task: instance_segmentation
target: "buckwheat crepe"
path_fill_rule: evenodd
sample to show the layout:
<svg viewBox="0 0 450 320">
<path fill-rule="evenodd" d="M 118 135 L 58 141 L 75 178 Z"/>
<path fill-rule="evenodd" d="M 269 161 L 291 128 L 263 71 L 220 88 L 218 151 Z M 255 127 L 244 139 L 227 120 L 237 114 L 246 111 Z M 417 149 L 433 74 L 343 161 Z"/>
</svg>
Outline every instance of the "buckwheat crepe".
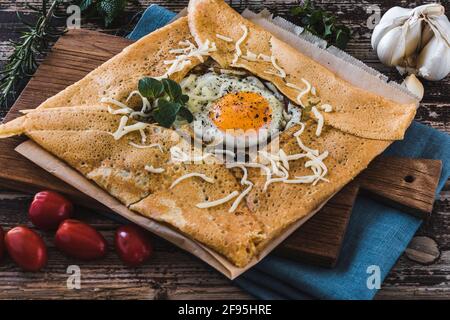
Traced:
<svg viewBox="0 0 450 320">
<path fill-rule="evenodd" d="M 189 2 L 188 15 L 141 39 L 79 81 L 19 118 L 0 126 L 0 138 L 24 134 L 95 182 L 131 209 L 145 216 L 167 224 L 186 235 L 208 246 L 224 256 L 238 267 L 244 266 L 274 238 L 290 225 L 316 209 L 351 180 L 394 140 L 402 139 L 415 114 L 416 104 L 402 105 L 358 88 L 337 77 L 325 67 L 305 56 L 238 14 L 221 0 L 193 0 Z M 319 136 L 315 133 L 319 123 L 312 118 L 305 122 L 305 129 L 301 136 L 303 144 L 319 150 L 327 150 L 328 155 L 323 161 L 328 169 L 327 182 L 312 184 L 271 183 L 264 191 L 266 179 L 258 169 L 249 168 L 248 177 L 255 185 L 234 212 L 229 212 L 229 202 L 207 208 L 198 208 L 197 203 L 221 198 L 233 192 L 243 192 L 246 187 L 240 183 L 243 174 L 237 169 L 227 169 L 223 163 L 212 158 L 193 164 L 171 162 L 169 150 L 175 146 L 183 150 L 197 152 L 177 132 L 150 123 L 144 129 L 148 144 L 157 144 L 161 148 L 135 148 L 130 143 L 140 143 L 141 135 L 135 130 L 117 141 L 112 135 L 118 128 L 121 116 L 108 111 L 108 103 L 100 103 L 101 98 L 111 98 L 124 102 L 140 78 L 147 76 L 159 77 L 168 70 L 164 62 L 176 58 L 172 50 L 179 42 L 189 40 L 200 46 L 208 40 L 216 42 L 217 48 L 210 56 L 223 68 L 242 68 L 261 78 L 271 82 L 294 103 L 298 102 L 298 91 L 293 87 L 303 87 L 302 78 L 314 84 L 322 101 L 333 106 L 333 112 L 323 113 L 324 125 Z M 270 63 L 240 59 L 234 63 L 237 42 L 242 36 L 244 25 L 249 34 L 241 44 L 242 51 L 256 52 L 274 58 L 287 75 L 283 78 L 266 72 Z M 288 155 L 300 152 L 297 139 L 292 134 L 301 128 L 297 125 L 279 134 L 279 146 Z M 308 174 L 307 158 L 290 162 L 289 176 L 304 176 Z M 191 63 L 169 77 L 179 82 L 193 68 L 201 63 L 198 57 L 190 57 Z M 213 177 L 216 183 L 209 183 L 201 179 L 185 179 L 172 188 L 174 181 L 191 171 Z M 142 170 L 148 163 L 165 171 L 158 173 Z M 225 36 L 233 41 L 219 41 L 216 34 Z M 132 106 L 139 104 L 137 99 L 127 103 Z"/>
</svg>

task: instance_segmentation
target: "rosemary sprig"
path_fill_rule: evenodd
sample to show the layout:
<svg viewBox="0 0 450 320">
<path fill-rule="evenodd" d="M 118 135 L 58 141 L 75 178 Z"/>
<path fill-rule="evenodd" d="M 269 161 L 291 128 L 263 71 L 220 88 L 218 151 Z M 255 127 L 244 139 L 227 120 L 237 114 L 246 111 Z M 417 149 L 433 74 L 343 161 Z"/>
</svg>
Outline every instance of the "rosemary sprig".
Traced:
<svg viewBox="0 0 450 320">
<path fill-rule="evenodd" d="M 334 45 L 344 50 L 351 36 L 351 32 L 349 28 L 343 25 L 338 24 L 336 17 L 320 8 L 315 8 L 310 0 L 305 0 L 302 5 L 295 7 L 291 10 L 291 14 L 294 18 L 295 22 L 299 24 L 313 34 L 327 41 L 329 45 Z"/>
<path fill-rule="evenodd" d="M 25 21 L 18 15 L 19 19 L 28 27 L 28 31 L 23 32 L 18 42 L 10 41 L 13 45 L 13 52 L 4 67 L 0 72 L 0 107 L 7 107 L 9 99 L 15 99 L 16 89 L 17 85 L 23 80 L 31 76 L 36 71 L 37 65 L 37 56 L 45 51 L 49 46 L 50 41 L 61 34 L 52 24 L 52 19 L 57 6 L 64 0 L 53 0 L 49 8 L 47 10 L 47 0 L 43 0 L 41 8 L 39 9 L 30 6 L 30 9 L 38 12 L 38 18 L 35 24 L 33 25 Z"/>
</svg>

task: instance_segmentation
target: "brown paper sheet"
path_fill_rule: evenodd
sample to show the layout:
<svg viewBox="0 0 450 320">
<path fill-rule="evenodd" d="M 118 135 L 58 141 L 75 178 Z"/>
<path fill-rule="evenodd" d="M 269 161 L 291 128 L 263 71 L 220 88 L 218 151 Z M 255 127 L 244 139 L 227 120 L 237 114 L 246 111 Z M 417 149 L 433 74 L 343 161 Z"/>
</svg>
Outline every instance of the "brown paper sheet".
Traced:
<svg viewBox="0 0 450 320">
<path fill-rule="evenodd" d="M 229 278 L 234 279 L 260 261 L 293 232 L 315 214 L 326 202 L 312 212 L 289 227 L 283 234 L 276 238 L 256 257 L 245 268 L 237 268 L 222 256 L 198 242 L 165 225 L 148 218 L 139 215 L 131 211 L 125 206 L 94 183 L 90 181 L 65 163 L 43 149 L 32 141 L 26 141 L 17 147 L 16 151 L 47 171 L 86 194 L 102 203 L 116 213 L 198 257 Z M 247 10 L 242 15 L 262 26 L 300 51 L 321 63 L 331 65 L 330 69 L 351 83 L 400 103 L 417 101 L 412 94 L 392 83 L 387 83 L 386 79 L 374 70 L 336 48 L 322 49 L 320 40 L 303 33 L 299 35 L 300 28 L 280 18 L 272 19 L 270 13 L 264 10 L 259 15 Z"/>
</svg>

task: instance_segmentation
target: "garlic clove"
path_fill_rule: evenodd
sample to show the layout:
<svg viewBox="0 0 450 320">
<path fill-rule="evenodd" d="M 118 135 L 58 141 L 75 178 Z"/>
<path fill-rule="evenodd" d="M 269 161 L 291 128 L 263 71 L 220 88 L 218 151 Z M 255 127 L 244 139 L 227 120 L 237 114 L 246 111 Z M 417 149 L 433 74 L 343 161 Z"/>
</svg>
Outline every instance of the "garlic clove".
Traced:
<svg viewBox="0 0 450 320">
<path fill-rule="evenodd" d="M 422 32 L 421 39 L 421 43 L 419 49 L 420 50 L 422 50 L 434 36 L 434 32 L 428 24 L 425 24 L 423 29 Z"/>
<path fill-rule="evenodd" d="M 402 85 L 406 87 L 409 91 L 418 97 L 420 102 L 423 98 L 424 94 L 424 88 L 422 84 L 418 78 L 413 74 L 407 76 L 403 82 Z"/>
<path fill-rule="evenodd" d="M 440 15 L 442 16 L 433 16 L 428 19 L 429 26 L 432 30 L 434 34 L 437 34 L 446 42 L 449 47 L 450 45 L 450 22 L 446 16 L 444 15 Z"/>
<path fill-rule="evenodd" d="M 413 9 L 406 9 L 398 6 L 390 9 L 383 15 L 380 21 L 376 26 L 373 31 L 371 39 L 371 44 L 373 49 L 376 50 L 380 41 L 386 33 L 396 27 L 403 25 L 407 20 L 409 16 Z"/>
<path fill-rule="evenodd" d="M 418 75 L 428 80 L 435 81 L 441 80 L 447 76 L 450 72 L 450 48 L 446 42 L 440 36 L 435 34 L 435 35 L 424 48 L 423 48 L 418 57 L 417 62 Z"/>
<path fill-rule="evenodd" d="M 404 42 L 404 50 L 403 54 L 402 59 L 408 63 L 405 64 L 410 66 L 415 64 L 415 59 L 413 59 L 414 63 L 411 65 L 412 61 L 406 61 L 410 58 L 416 58 L 412 56 L 415 55 L 420 47 L 422 38 L 423 20 L 416 20 L 411 22 L 405 26 L 404 39 L 399 39 Z"/>
<path fill-rule="evenodd" d="M 422 31 L 421 21 L 416 21 L 410 25 L 406 24 L 392 29 L 385 34 L 378 44 L 377 53 L 380 60 L 385 64 L 391 66 L 415 66 L 415 54 L 421 42 L 421 29 Z"/>
</svg>

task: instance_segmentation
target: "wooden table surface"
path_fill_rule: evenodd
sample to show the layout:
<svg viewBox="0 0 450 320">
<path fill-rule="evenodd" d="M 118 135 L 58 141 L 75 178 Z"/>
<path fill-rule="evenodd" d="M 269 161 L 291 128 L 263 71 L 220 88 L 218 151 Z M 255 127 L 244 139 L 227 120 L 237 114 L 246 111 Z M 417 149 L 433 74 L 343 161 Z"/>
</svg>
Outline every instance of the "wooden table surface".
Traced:
<svg viewBox="0 0 450 320">
<path fill-rule="evenodd" d="M 118 224 L 87 210 L 79 209 L 79 218 L 95 226 L 103 233 L 111 245 L 110 252 L 104 260 L 91 263 L 82 263 L 66 258 L 56 251 L 52 243 L 52 235 L 44 233 L 45 240 L 49 247 L 49 262 L 44 271 L 36 273 L 23 273 L 8 258 L 0 263 L 0 299 L 50 299 L 54 298 L 145 299 L 248 299 L 252 297 L 197 259 L 160 239 L 154 239 L 155 253 L 153 259 L 142 268 L 132 269 L 123 267 L 113 250 L 112 243 L 113 235 Z M 431 219 L 423 224 L 406 254 L 401 257 L 384 282 L 376 299 L 450 299 L 450 186 L 448 182 L 435 204 Z M 378 4 L 383 13 L 392 6 L 413 6 L 432 1 L 387 1 L 322 0 L 313 2 L 338 15 L 340 20 L 352 29 L 354 35 L 346 51 L 395 80 L 400 79 L 396 71 L 381 64 L 370 46 L 371 31 L 367 26 L 367 20 L 370 15 L 366 10 L 371 4 Z M 450 76 L 439 82 L 424 82 L 426 94 L 415 120 L 450 134 Z M 39 4 L 41 0 L 0 0 L 0 68 L 12 50 L 8 39 L 17 39 L 24 28 L 16 19 L 16 10 L 29 17 L 25 2 Z M 25 215 L 32 196 L 9 190 L 0 190 L 0 224 L 5 230 L 20 224 L 30 225 Z M 141 7 L 129 6 L 120 27 L 106 30 L 94 19 L 82 24 L 82 27 L 122 35 L 129 31 L 140 12 L 150 4 L 155 3 L 176 11 L 186 6 L 186 0 L 162 0 L 156 1 L 140 0 Z M 285 16 L 298 1 L 286 0 L 250 0 L 246 1 L 230 1 L 233 7 L 240 11 L 247 7 L 256 10 L 266 7 L 276 14 Z M 81 290 L 67 290 L 67 266 L 77 263 L 81 269 Z M 449 13 L 450 1 L 442 1 Z M 4 115 L 7 110 L 0 110 L 0 120 Z"/>
</svg>

